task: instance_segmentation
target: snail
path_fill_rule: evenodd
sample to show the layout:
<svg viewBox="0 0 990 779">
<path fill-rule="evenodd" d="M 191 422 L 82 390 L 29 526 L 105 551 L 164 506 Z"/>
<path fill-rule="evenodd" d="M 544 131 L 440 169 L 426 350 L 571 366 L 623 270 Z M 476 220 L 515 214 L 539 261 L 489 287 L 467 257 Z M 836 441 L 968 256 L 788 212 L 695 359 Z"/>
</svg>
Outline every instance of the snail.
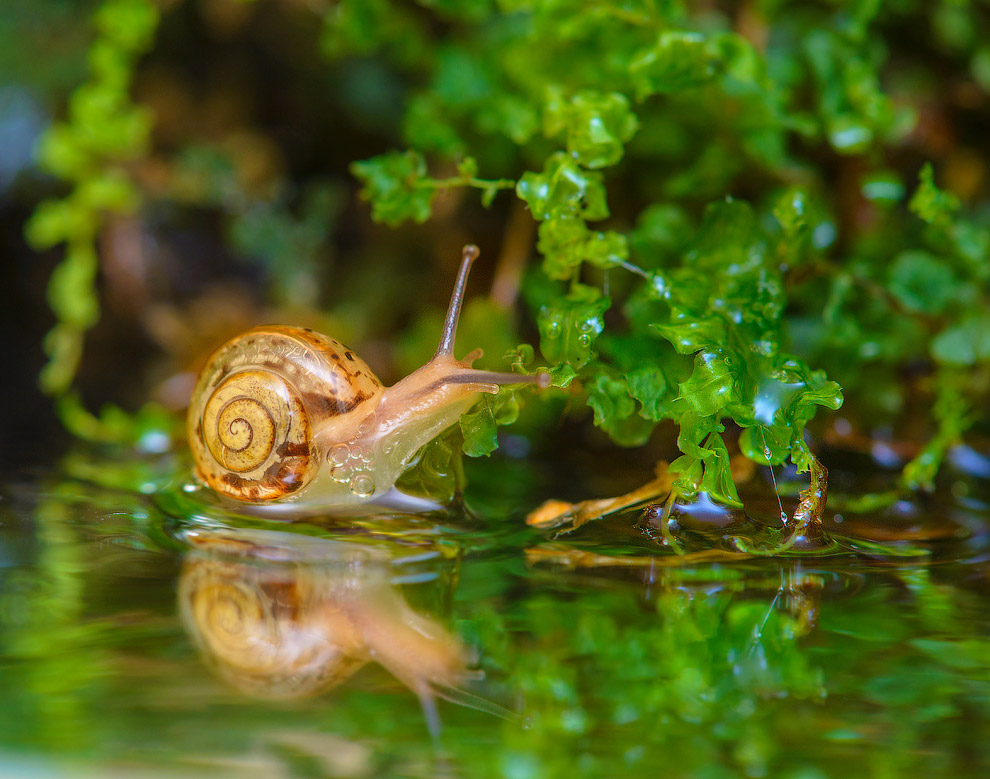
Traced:
<svg viewBox="0 0 990 779">
<path fill-rule="evenodd" d="M 548 374 L 525 375 L 473 369 L 472 362 L 483 354 L 478 348 L 459 361 L 452 354 L 468 273 L 480 250 L 471 244 L 465 248 L 436 353 L 428 363 L 386 389 L 363 360 L 338 341 L 303 327 L 259 326 L 227 342 L 211 355 L 196 381 L 188 416 L 188 437 L 200 479 L 221 496 L 271 513 L 294 513 L 362 503 L 395 494 L 394 484 L 418 450 L 466 413 L 482 393 L 497 393 L 501 385 L 528 383 L 548 386 Z"/>
</svg>

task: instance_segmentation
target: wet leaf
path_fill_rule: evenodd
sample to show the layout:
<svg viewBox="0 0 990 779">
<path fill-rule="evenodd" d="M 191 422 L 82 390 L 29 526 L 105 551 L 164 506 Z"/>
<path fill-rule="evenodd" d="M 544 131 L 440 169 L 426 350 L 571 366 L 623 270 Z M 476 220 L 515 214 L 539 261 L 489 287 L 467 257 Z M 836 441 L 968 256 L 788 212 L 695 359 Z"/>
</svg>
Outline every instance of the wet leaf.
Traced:
<svg viewBox="0 0 990 779">
<path fill-rule="evenodd" d="M 541 339 L 541 350 L 545 358 L 552 364 L 567 363 L 574 369 L 579 369 L 593 357 L 595 341 L 604 328 L 604 313 L 611 304 L 611 300 L 603 295 L 597 288 L 585 285 L 575 285 L 563 299 L 541 309 L 537 321 Z"/>
<path fill-rule="evenodd" d="M 623 95 L 615 92 L 606 94 L 588 90 L 581 91 L 567 99 L 560 89 L 550 89 L 544 109 L 544 132 L 548 137 L 565 136 L 568 151 L 582 166 L 593 169 L 615 165 L 622 157 L 625 143 L 631 139 L 638 126 L 638 120 L 631 110 L 628 99 Z"/>
<path fill-rule="evenodd" d="M 526 172 L 520 179 L 516 189 L 518 195 L 529 207 L 534 219 L 542 220 L 554 217 L 577 217 L 587 220 L 601 220 L 609 216 L 602 174 L 582 169 L 576 162 L 564 153 L 556 153 L 548 158 L 542 173 Z"/>
</svg>

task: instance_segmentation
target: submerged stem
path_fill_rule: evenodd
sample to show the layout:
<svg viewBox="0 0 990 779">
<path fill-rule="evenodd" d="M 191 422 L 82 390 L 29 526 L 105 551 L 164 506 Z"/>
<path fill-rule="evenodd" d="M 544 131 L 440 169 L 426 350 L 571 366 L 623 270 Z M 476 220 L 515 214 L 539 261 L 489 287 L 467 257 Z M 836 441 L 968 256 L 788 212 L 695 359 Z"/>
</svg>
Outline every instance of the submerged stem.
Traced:
<svg viewBox="0 0 990 779">
<path fill-rule="evenodd" d="M 810 462 L 810 487 L 800 493 L 800 501 L 790 521 L 785 524 L 785 528 L 790 525 L 791 531 L 787 538 L 779 544 L 768 549 L 761 549 L 738 537 L 732 539 L 735 546 L 740 550 L 752 555 L 769 556 L 780 554 L 789 550 L 803 537 L 812 536 L 821 537 L 821 522 L 827 501 L 827 482 L 828 470 L 812 454 Z"/>
</svg>

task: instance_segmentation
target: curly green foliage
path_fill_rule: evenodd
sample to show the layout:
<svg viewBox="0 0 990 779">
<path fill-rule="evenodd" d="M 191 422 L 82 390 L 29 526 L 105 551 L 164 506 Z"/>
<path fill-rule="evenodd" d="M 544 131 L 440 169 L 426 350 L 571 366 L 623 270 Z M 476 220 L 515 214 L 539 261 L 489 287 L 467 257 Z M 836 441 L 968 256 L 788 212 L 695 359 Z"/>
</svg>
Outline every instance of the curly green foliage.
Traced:
<svg viewBox="0 0 990 779">
<path fill-rule="evenodd" d="M 84 333 L 95 324 L 100 315 L 96 284 L 98 265 L 95 239 L 107 213 L 129 213 L 136 209 L 140 196 L 124 169 L 125 164 L 144 155 L 148 149 L 151 123 L 149 111 L 132 103 L 129 91 L 136 59 L 151 46 L 160 14 L 151 0 L 105 0 L 93 17 L 98 34 L 89 51 L 91 78 L 72 93 L 67 121 L 54 124 L 42 138 L 38 154 L 44 170 L 72 184 L 66 197 L 42 201 L 27 226 L 26 235 L 32 246 L 40 250 L 65 243 L 65 256 L 51 276 L 47 295 L 57 322 L 44 341 L 49 360 L 39 379 L 45 392 L 58 396 L 69 390 L 82 354 Z"/>
<path fill-rule="evenodd" d="M 641 445 L 662 419 L 679 425 L 678 489 L 687 495 L 703 489 L 727 503 L 738 503 L 723 435 L 727 419 L 741 428 L 740 449 L 757 463 L 779 465 L 789 458 L 803 472 L 811 461 L 804 430 L 820 406 L 837 410 L 843 394 L 822 368 L 851 390 L 863 417 L 900 412 L 905 398 L 899 371 L 907 361 L 927 360 L 935 380 L 935 437 L 904 475 L 905 487 L 930 486 L 945 452 L 980 415 L 974 401 L 986 388 L 989 233 L 984 223 L 964 218 L 958 197 L 937 188 L 930 165 L 921 170 L 921 183 L 905 210 L 906 174 L 892 170 L 887 158 L 912 132 L 920 107 L 882 88 L 889 47 L 877 30 L 902 14 L 928 12 L 859 1 L 839 10 L 783 3 L 762 8 L 761 23 L 772 46 L 732 30 L 736 20 L 713 12 L 698 16 L 679 3 L 514 1 L 463 8 L 429 3 L 436 16 L 457 28 L 428 44 L 427 26 L 416 27 L 422 55 L 401 67 L 417 74 L 402 129 L 409 148 L 354 165 L 378 221 L 430 218 L 427 153 L 440 162 L 471 154 L 472 164 L 516 177 L 515 191 L 537 223 L 543 277 L 531 276 L 524 292 L 537 317 L 541 352 L 558 387 L 578 381 L 597 424 L 622 445 Z M 969 58 L 974 78 L 987 71 L 971 12 L 945 3 L 931 13 L 938 44 Z M 843 224 L 842 199 L 821 159 L 858 161 L 859 196 L 875 221 L 864 229 Z M 349 33 L 344 12 L 334 12 L 334 36 L 361 39 L 364 53 L 395 46 L 385 24 L 376 42 L 366 25 Z M 382 187 L 369 173 L 402 159 L 414 160 L 400 186 Z M 513 356 L 520 369 L 535 369 L 522 348 Z M 384 0 L 375 13 L 390 17 Z"/>
<path fill-rule="evenodd" d="M 790 128 L 783 92 L 767 78 L 767 67 L 750 43 L 736 34 L 668 28 L 691 24 L 681 11 L 645 5 L 520 4 L 508 16 L 494 12 L 456 41 L 444 41 L 429 88 L 413 97 L 408 115 L 430 114 L 447 129 L 448 144 L 419 132 L 420 118 L 406 126 L 407 139 L 424 150 L 457 157 L 479 137 L 515 143 L 520 160 L 546 154 L 540 170 L 518 174 L 516 193 L 539 223 L 538 242 L 545 277 L 562 283 L 529 293 L 537 308 L 541 351 L 560 387 L 579 377 L 596 423 L 622 445 L 643 444 L 659 421 L 672 418 L 680 427 L 679 489 L 689 495 L 703 489 L 728 503 L 739 503 L 722 434 L 726 417 L 760 434 L 744 436 L 744 452 L 762 462 L 780 462 L 789 455 L 804 470 L 809 462 L 803 431 L 819 404 L 836 409 L 842 401 L 837 385 L 779 346 L 786 297 L 780 258 L 802 256 L 808 241 L 801 203 L 779 206 L 781 228 L 768 236 L 750 206 L 740 202 L 712 206 L 698 227 L 680 207 L 660 201 L 642 213 L 640 229 L 598 229 L 597 224 L 612 217 L 605 173 L 630 154 L 660 169 L 665 161 L 689 151 L 698 122 L 722 124 L 733 141 L 713 144 L 710 131 L 699 135 L 706 148 L 695 168 L 671 175 L 666 182 L 639 182 L 674 194 L 723 192 L 739 167 L 739 141 L 750 164 L 770 168 L 787 162 L 782 151 Z M 425 160 L 420 151 L 390 153 L 355 166 L 377 221 L 424 220 L 431 214 Z M 597 284 L 578 281 L 615 267 L 636 273 L 623 290 L 625 329 L 601 338 L 613 299 Z M 681 264 L 670 263 L 675 253 L 658 243 L 675 240 Z M 518 118 L 542 117 L 542 138 L 535 123 Z M 650 273 L 631 263 L 633 250 L 639 261 Z M 637 130 L 649 138 L 636 146 Z"/>
</svg>

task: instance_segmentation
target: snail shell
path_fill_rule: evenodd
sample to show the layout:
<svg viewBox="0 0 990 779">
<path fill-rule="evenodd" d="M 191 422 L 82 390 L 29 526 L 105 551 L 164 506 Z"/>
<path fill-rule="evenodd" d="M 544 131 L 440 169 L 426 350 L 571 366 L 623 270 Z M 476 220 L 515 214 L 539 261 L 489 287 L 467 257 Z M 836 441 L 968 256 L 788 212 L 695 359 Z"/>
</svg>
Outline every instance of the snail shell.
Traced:
<svg viewBox="0 0 990 779">
<path fill-rule="evenodd" d="M 325 454 L 328 429 L 343 430 L 371 414 L 381 401 L 384 387 L 363 360 L 340 342 L 307 329 L 283 326 L 264 326 L 249 331 L 223 345 L 210 358 L 198 378 L 188 415 L 189 439 L 197 470 L 205 482 L 220 494 L 243 501 L 262 502 L 285 498 L 305 487 L 316 477 Z"/>
</svg>

